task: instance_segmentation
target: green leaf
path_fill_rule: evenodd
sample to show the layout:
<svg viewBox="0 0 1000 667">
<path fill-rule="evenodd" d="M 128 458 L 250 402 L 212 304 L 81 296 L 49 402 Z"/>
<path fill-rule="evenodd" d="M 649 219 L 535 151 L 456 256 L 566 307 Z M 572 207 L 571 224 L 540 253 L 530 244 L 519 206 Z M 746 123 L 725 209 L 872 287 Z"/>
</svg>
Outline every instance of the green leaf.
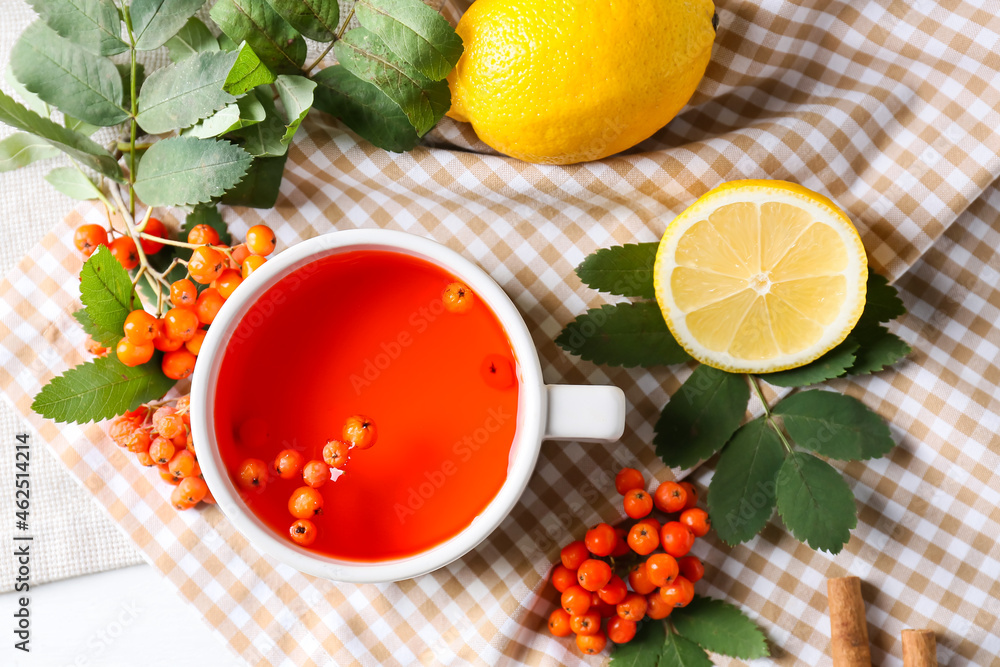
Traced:
<svg viewBox="0 0 1000 667">
<path fill-rule="evenodd" d="M 227 226 L 215 204 L 200 204 L 193 209 L 186 217 L 183 227 L 183 235 L 186 239 L 188 233 L 197 225 L 208 225 L 214 229 L 219 235 L 220 243 L 227 245 L 232 244 L 232 238 Z"/>
<path fill-rule="evenodd" d="M 255 93 L 252 91 L 234 103 L 227 106 L 188 130 L 184 134 L 201 138 L 211 138 L 262 122 L 266 117 L 266 112 Z"/>
<path fill-rule="evenodd" d="M 630 244 L 601 249 L 590 255 L 576 269 L 576 273 L 585 284 L 596 290 L 622 296 L 650 299 L 656 298 L 653 282 L 653 269 L 659 242 L 650 243 Z"/>
<path fill-rule="evenodd" d="M 732 546 L 750 540 L 766 525 L 774 510 L 776 499 L 776 477 L 784 459 L 784 448 L 774 428 L 763 418 L 758 418 L 741 427 L 722 451 L 710 485 L 707 503 L 713 526 L 721 539 Z"/>
<path fill-rule="evenodd" d="M 246 152 L 255 157 L 273 157 L 285 155 L 289 145 L 281 141 L 286 131 L 284 120 L 278 111 L 270 95 L 265 92 L 257 97 L 265 110 L 265 117 L 263 121 L 234 132 L 233 136 L 245 139 L 241 146 Z"/>
<path fill-rule="evenodd" d="M 869 268 L 866 301 L 864 311 L 856 328 L 876 325 L 883 322 L 888 322 L 906 313 L 906 309 L 895 287 L 888 284 L 888 279 Z"/>
<path fill-rule="evenodd" d="M 18 132 L 0 140 L 0 172 L 11 171 L 28 165 L 34 162 L 59 156 L 61 152 L 53 147 L 46 141 L 29 133 Z"/>
<path fill-rule="evenodd" d="M 375 34 L 397 55 L 430 80 L 437 81 L 446 78 L 457 63 L 463 52 L 463 42 L 455 30 L 442 15 L 419 0 L 360 0 L 356 6 L 356 16 L 363 27 Z"/>
<path fill-rule="evenodd" d="M 255 158 L 245 178 L 236 186 L 225 193 L 220 201 L 225 205 L 267 209 L 274 206 L 279 195 L 285 165 L 287 158 L 287 154 L 279 157 L 261 157 Z"/>
<path fill-rule="evenodd" d="M 223 89 L 233 95 L 242 95 L 258 86 L 270 84 L 275 81 L 276 76 L 257 56 L 247 43 L 243 42 L 238 49 L 236 59 L 226 77 Z"/>
<path fill-rule="evenodd" d="M 100 337 L 103 332 L 94 325 L 87 313 L 86 309 L 79 309 L 72 314 L 74 318 L 78 321 L 85 332 L 96 341 L 100 343 Z M 115 342 L 117 345 L 117 340 Z"/>
<path fill-rule="evenodd" d="M 279 75 L 276 81 L 276 85 L 288 122 L 281 141 L 288 145 L 313 104 L 316 83 L 302 76 Z"/>
<path fill-rule="evenodd" d="M 685 638 L 695 642 L 706 650 L 723 655 L 747 660 L 765 657 L 769 655 L 766 639 L 755 623 L 734 606 L 718 600 L 696 595 L 692 602 L 683 608 L 675 609 L 670 618 L 677 632 Z"/>
<path fill-rule="evenodd" d="M 46 181 L 62 193 L 74 199 L 83 201 L 87 200 L 100 199 L 103 195 L 94 182 L 74 166 L 65 166 L 52 169 L 45 177 Z"/>
<path fill-rule="evenodd" d="M 665 639 L 658 667 L 712 667 L 713 663 L 703 649 L 693 642 L 673 632 L 668 632 Z"/>
<path fill-rule="evenodd" d="M 191 17 L 175 35 L 165 42 L 171 62 L 178 62 L 202 52 L 212 52 L 220 50 L 218 41 L 212 34 L 204 23 L 196 17 Z"/>
<path fill-rule="evenodd" d="M 201 53 L 177 63 L 159 69 L 149 76 L 139 95 L 137 122 L 149 134 L 160 134 L 190 126 L 237 99 L 222 88 L 234 60 L 234 54 L 219 51 Z"/>
<path fill-rule="evenodd" d="M 107 58 L 95 55 L 58 35 L 41 21 L 36 21 L 26 28 L 11 51 L 11 67 L 16 77 L 25 87 L 43 100 L 75 118 L 100 126 L 114 125 L 128 119 L 128 112 L 121 107 L 124 91 L 115 65 Z"/>
<path fill-rule="evenodd" d="M 84 264 L 80 274 L 80 293 L 85 312 L 93 327 L 88 333 L 105 346 L 112 347 L 122 338 L 125 320 L 129 313 L 142 307 L 141 303 L 133 287 L 128 273 L 105 246 L 101 246 Z"/>
<path fill-rule="evenodd" d="M 632 641 L 625 644 L 615 646 L 608 667 L 657 667 L 664 646 L 665 636 L 664 624 L 658 620 L 641 625 Z"/>
<path fill-rule="evenodd" d="M 131 75 L 132 71 L 129 63 L 124 62 L 116 64 L 122 83 L 123 89 L 122 106 L 131 108 Z M 145 67 L 141 62 L 136 62 L 136 90 L 140 91 L 145 81 Z"/>
<path fill-rule="evenodd" d="M 339 118 L 354 132 L 377 147 L 394 152 L 409 151 L 419 143 L 420 138 L 399 106 L 375 86 L 353 75 L 340 64 L 323 69 L 312 77 L 317 86 L 314 103 L 316 108 Z"/>
<path fill-rule="evenodd" d="M 450 91 L 446 81 L 433 81 L 417 71 L 391 51 L 387 45 L 376 35 L 363 28 L 357 28 L 346 33 L 343 38 L 335 43 L 334 49 L 340 63 L 355 75 L 372 83 L 399 105 L 420 136 L 426 134 L 444 115 L 451 106 Z"/>
<path fill-rule="evenodd" d="M 121 38 L 121 17 L 119 11 L 112 0 L 28 0 L 34 9 L 51 29 L 61 36 L 74 42 L 93 54 L 100 55 L 111 55 L 123 52 L 129 47 Z"/>
<path fill-rule="evenodd" d="M 229 52 L 237 51 L 238 45 L 224 32 L 219 35 L 217 39 L 221 50 Z"/>
<path fill-rule="evenodd" d="M 41 390 L 32 403 L 32 410 L 44 417 L 61 423 L 72 422 L 81 424 L 109 419 L 137 407 L 142 404 L 162 397 L 176 383 L 164 375 L 160 367 L 161 356 L 158 352 L 149 363 L 130 368 L 121 363 L 114 354 L 100 357 L 71 369 L 54 379 Z"/>
<path fill-rule="evenodd" d="M 45 118 L 49 118 L 51 111 L 48 105 L 35 94 L 27 90 L 14 74 L 13 70 L 8 62 L 5 72 L 5 77 L 8 83 L 11 87 L 22 99 L 27 107 L 39 115 Z"/>
<path fill-rule="evenodd" d="M 63 122 L 63 126 L 70 130 L 78 132 L 86 136 L 91 136 L 100 129 L 99 127 L 74 118 L 64 114 Z"/>
<path fill-rule="evenodd" d="M 777 478 L 777 508 L 785 524 L 798 541 L 807 543 L 813 549 L 827 551 L 834 554 L 839 553 L 850 538 L 850 532 L 857 524 L 856 508 L 852 491 L 839 472 L 827 463 L 806 452 L 794 452 L 786 458 Z"/>
<path fill-rule="evenodd" d="M 153 50 L 163 45 L 183 28 L 189 19 L 205 4 L 205 0 L 131 0 L 130 9 L 136 48 L 143 51 Z"/>
<path fill-rule="evenodd" d="M 339 22 L 339 5 L 337 0 L 266 0 L 272 8 L 293 27 L 306 37 L 321 42 L 327 42 L 332 41 L 337 30 Z"/>
<path fill-rule="evenodd" d="M 908 355 L 912 352 L 912 348 L 896 335 L 891 333 L 885 327 L 877 326 L 856 334 L 858 340 L 861 344 L 854 363 L 846 372 L 851 375 L 864 375 L 880 371 L 894 364 Z"/>
<path fill-rule="evenodd" d="M 265 0 L 219 0 L 211 10 L 211 16 L 226 35 L 238 44 L 246 41 L 261 60 L 271 70 L 280 73 L 295 73 L 299 71 L 305 60 L 307 49 L 302 36 L 278 14 L 271 7 Z"/>
<path fill-rule="evenodd" d="M 85 136 L 61 126 L 21 105 L 0 91 L 0 122 L 33 134 L 44 139 L 53 146 L 66 153 L 84 165 L 118 181 L 122 180 L 121 170 L 114 158 L 103 148 Z"/>
<path fill-rule="evenodd" d="M 571 322 L 556 339 L 555 343 L 568 352 L 594 363 L 625 367 L 669 365 L 687 361 L 691 358 L 676 341 L 670 332 L 656 303 L 645 302 L 641 303 L 606 304 L 588 311 Z"/>
<path fill-rule="evenodd" d="M 797 444 L 827 457 L 842 460 L 864 460 L 883 456 L 895 445 L 888 427 L 879 416 L 857 399 L 842 394 L 819 390 L 812 390 L 794 394 L 780 401 L 772 410 L 773 415 L 781 415 L 785 429 Z"/>
<path fill-rule="evenodd" d="M 189 205 L 204 202 L 221 195 L 244 177 L 252 160 L 251 156 L 240 148 L 227 141 L 201 139 L 186 136 L 165 139 L 156 143 L 148 149 L 138 169 L 135 190 L 140 199 L 149 206 Z"/>
<path fill-rule="evenodd" d="M 762 374 L 757 376 L 772 385 L 783 387 L 795 387 L 811 385 L 842 376 L 855 362 L 855 355 L 859 346 L 856 341 L 849 337 L 845 341 L 822 356 L 818 359 L 803 366 L 773 373 Z"/>
<path fill-rule="evenodd" d="M 702 364 L 698 366 L 688 379 L 671 398 L 663 410 L 655 428 L 656 432 L 654 439 L 657 453 L 668 466 L 688 468 L 711 456 L 726 444 L 739 427 L 746 411 L 750 395 L 750 389 L 743 375 L 731 374 Z"/>
</svg>

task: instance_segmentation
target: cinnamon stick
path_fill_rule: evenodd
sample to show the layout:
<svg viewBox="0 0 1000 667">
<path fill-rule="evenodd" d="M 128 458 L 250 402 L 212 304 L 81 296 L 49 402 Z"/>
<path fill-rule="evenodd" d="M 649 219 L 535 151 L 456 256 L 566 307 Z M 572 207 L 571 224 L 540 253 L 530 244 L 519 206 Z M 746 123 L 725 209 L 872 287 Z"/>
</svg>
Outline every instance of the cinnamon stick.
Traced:
<svg viewBox="0 0 1000 667">
<path fill-rule="evenodd" d="M 902 638 L 903 660 L 904 667 L 937 667 L 936 638 L 934 632 L 928 629 L 918 630 L 906 629 L 901 632 Z"/>
<path fill-rule="evenodd" d="M 860 579 L 856 577 L 843 577 L 828 580 L 828 596 L 831 626 L 831 647 L 833 667 L 872 667 L 865 611 L 865 606 L 861 591 Z"/>
</svg>

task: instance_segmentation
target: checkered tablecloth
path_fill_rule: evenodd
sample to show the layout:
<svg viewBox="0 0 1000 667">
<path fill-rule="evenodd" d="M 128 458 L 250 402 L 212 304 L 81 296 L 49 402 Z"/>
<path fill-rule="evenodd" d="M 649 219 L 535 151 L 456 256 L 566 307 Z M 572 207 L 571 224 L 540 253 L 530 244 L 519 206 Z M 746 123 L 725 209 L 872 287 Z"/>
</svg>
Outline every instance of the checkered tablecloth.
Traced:
<svg viewBox="0 0 1000 667">
<path fill-rule="evenodd" d="M 30 414 L 30 400 L 46 379 L 81 360 L 83 335 L 72 318 L 80 259 L 71 246 L 71 229 L 85 220 L 101 221 L 101 210 L 82 205 L 33 249 L 0 286 L 0 390 L 131 537 L 137 546 L 233 649 L 253 665 L 522 663 L 536 665 L 577 664 L 578 653 L 541 631 L 556 595 L 543 579 L 560 546 L 597 521 L 620 519 L 609 472 L 629 464 L 663 480 L 670 475 L 650 448 L 654 418 L 690 369 L 630 370 L 599 368 L 564 354 L 551 342 L 565 323 L 605 299 L 582 286 L 571 271 L 589 252 L 615 243 L 656 240 L 672 217 L 704 192 L 726 180 L 750 177 L 787 178 L 827 194 L 848 210 L 860 229 L 873 265 L 897 281 L 910 312 L 895 329 L 916 350 L 908 361 L 875 377 L 833 383 L 876 409 L 890 422 L 899 445 L 885 459 L 841 466 L 858 497 L 859 523 L 848 546 L 836 557 L 810 551 L 773 522 L 754 541 L 731 550 L 708 538 L 697 547 L 708 567 L 702 591 L 738 603 L 767 631 L 777 664 L 829 665 L 824 580 L 847 573 L 863 577 L 876 663 L 900 665 L 899 629 L 928 626 L 938 631 L 945 665 L 986 665 L 1000 653 L 998 465 L 998 338 L 1000 218 L 1000 60 L 995 56 L 1000 30 L 995 4 L 872 1 L 799 3 L 745 0 L 719 3 L 719 39 L 706 77 L 690 107 L 666 129 L 627 155 L 576 167 L 538 167 L 488 153 L 467 127 L 446 121 L 414 152 L 400 156 L 379 151 L 321 116 L 311 116 L 291 151 L 279 205 L 271 211 L 225 209 L 222 214 L 237 235 L 259 221 L 275 227 L 281 247 L 330 230 L 365 227 L 401 229 L 436 239 L 481 264 L 510 294 L 530 325 L 548 382 L 617 383 L 632 405 L 623 442 L 613 445 L 547 443 L 523 500 L 490 539 L 453 565 L 415 580 L 384 586 L 341 585 L 301 575 L 258 554 L 215 508 L 178 514 L 168 506 L 169 489 L 110 442 L 101 426 L 58 426 Z M 713 471 L 711 462 L 693 475 L 703 488 Z M 443 11 L 453 19 L 464 7 L 447 3 Z"/>
</svg>

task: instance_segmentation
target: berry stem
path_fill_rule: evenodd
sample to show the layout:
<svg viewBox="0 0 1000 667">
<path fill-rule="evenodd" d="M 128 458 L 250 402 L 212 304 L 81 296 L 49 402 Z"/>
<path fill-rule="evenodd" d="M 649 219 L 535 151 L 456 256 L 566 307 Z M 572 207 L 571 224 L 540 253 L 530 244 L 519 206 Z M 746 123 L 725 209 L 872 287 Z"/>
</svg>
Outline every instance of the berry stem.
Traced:
<svg viewBox="0 0 1000 667">
<path fill-rule="evenodd" d="M 763 407 L 765 421 L 774 429 L 785 448 L 790 455 L 793 451 L 792 446 L 781 428 L 776 424 L 767 401 L 764 396 L 758 384 L 755 376 L 747 374 L 745 377 L 756 394 Z"/>
<path fill-rule="evenodd" d="M 136 153 L 137 123 L 136 119 L 137 111 L 137 96 L 136 92 L 137 74 L 136 49 L 129 6 L 123 3 L 122 8 L 122 13 L 126 26 L 130 44 L 130 127 L 129 158 L 130 162 L 128 182 L 129 190 L 129 213 L 134 216 L 135 210 L 135 193 L 134 189 L 135 177 Z"/>
<path fill-rule="evenodd" d="M 169 285 L 164 275 L 155 270 L 150 264 L 141 244 L 136 242 L 136 250 L 139 260 L 140 271 L 145 277 L 149 285 L 157 295 L 157 317 L 162 314 L 164 287 L 169 294 Z M 112 196 L 119 207 L 127 232 L 132 239 L 136 241 L 141 237 L 135 230 L 135 224 L 132 216 L 126 208 L 117 186 L 111 186 L 110 191 Z M 148 208 L 143 225 L 151 214 L 152 208 Z M 156 241 L 161 241 L 160 237 L 153 237 Z"/>
<path fill-rule="evenodd" d="M 319 55 L 314 61 L 303 70 L 303 75 L 308 75 L 326 56 L 334 47 L 337 41 L 341 39 L 349 23 L 354 16 L 356 4 L 354 5 L 347 15 L 334 38 L 324 50 Z"/>
<path fill-rule="evenodd" d="M 141 232 L 137 236 L 142 239 L 151 240 L 161 244 L 190 249 L 194 249 L 202 247 L 207 244 L 194 244 L 160 237 Z M 232 250 L 227 246 L 218 246 L 212 245 L 211 248 L 228 255 Z"/>
</svg>

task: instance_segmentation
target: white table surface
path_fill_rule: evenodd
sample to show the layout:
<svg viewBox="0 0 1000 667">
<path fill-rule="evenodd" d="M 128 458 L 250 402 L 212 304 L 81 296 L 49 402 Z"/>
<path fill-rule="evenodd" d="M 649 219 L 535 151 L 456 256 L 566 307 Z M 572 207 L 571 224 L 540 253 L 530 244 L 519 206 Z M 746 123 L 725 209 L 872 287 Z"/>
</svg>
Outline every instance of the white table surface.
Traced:
<svg viewBox="0 0 1000 667">
<path fill-rule="evenodd" d="M 247 667 L 209 628 L 194 608 L 182 601 L 150 565 L 140 565 L 41 585 L 31 588 L 31 651 L 27 654 L 13 648 L 12 615 L 17 608 L 17 592 L 0 594 L 0 664 L 4 667 L 240 667 Z"/>
</svg>

